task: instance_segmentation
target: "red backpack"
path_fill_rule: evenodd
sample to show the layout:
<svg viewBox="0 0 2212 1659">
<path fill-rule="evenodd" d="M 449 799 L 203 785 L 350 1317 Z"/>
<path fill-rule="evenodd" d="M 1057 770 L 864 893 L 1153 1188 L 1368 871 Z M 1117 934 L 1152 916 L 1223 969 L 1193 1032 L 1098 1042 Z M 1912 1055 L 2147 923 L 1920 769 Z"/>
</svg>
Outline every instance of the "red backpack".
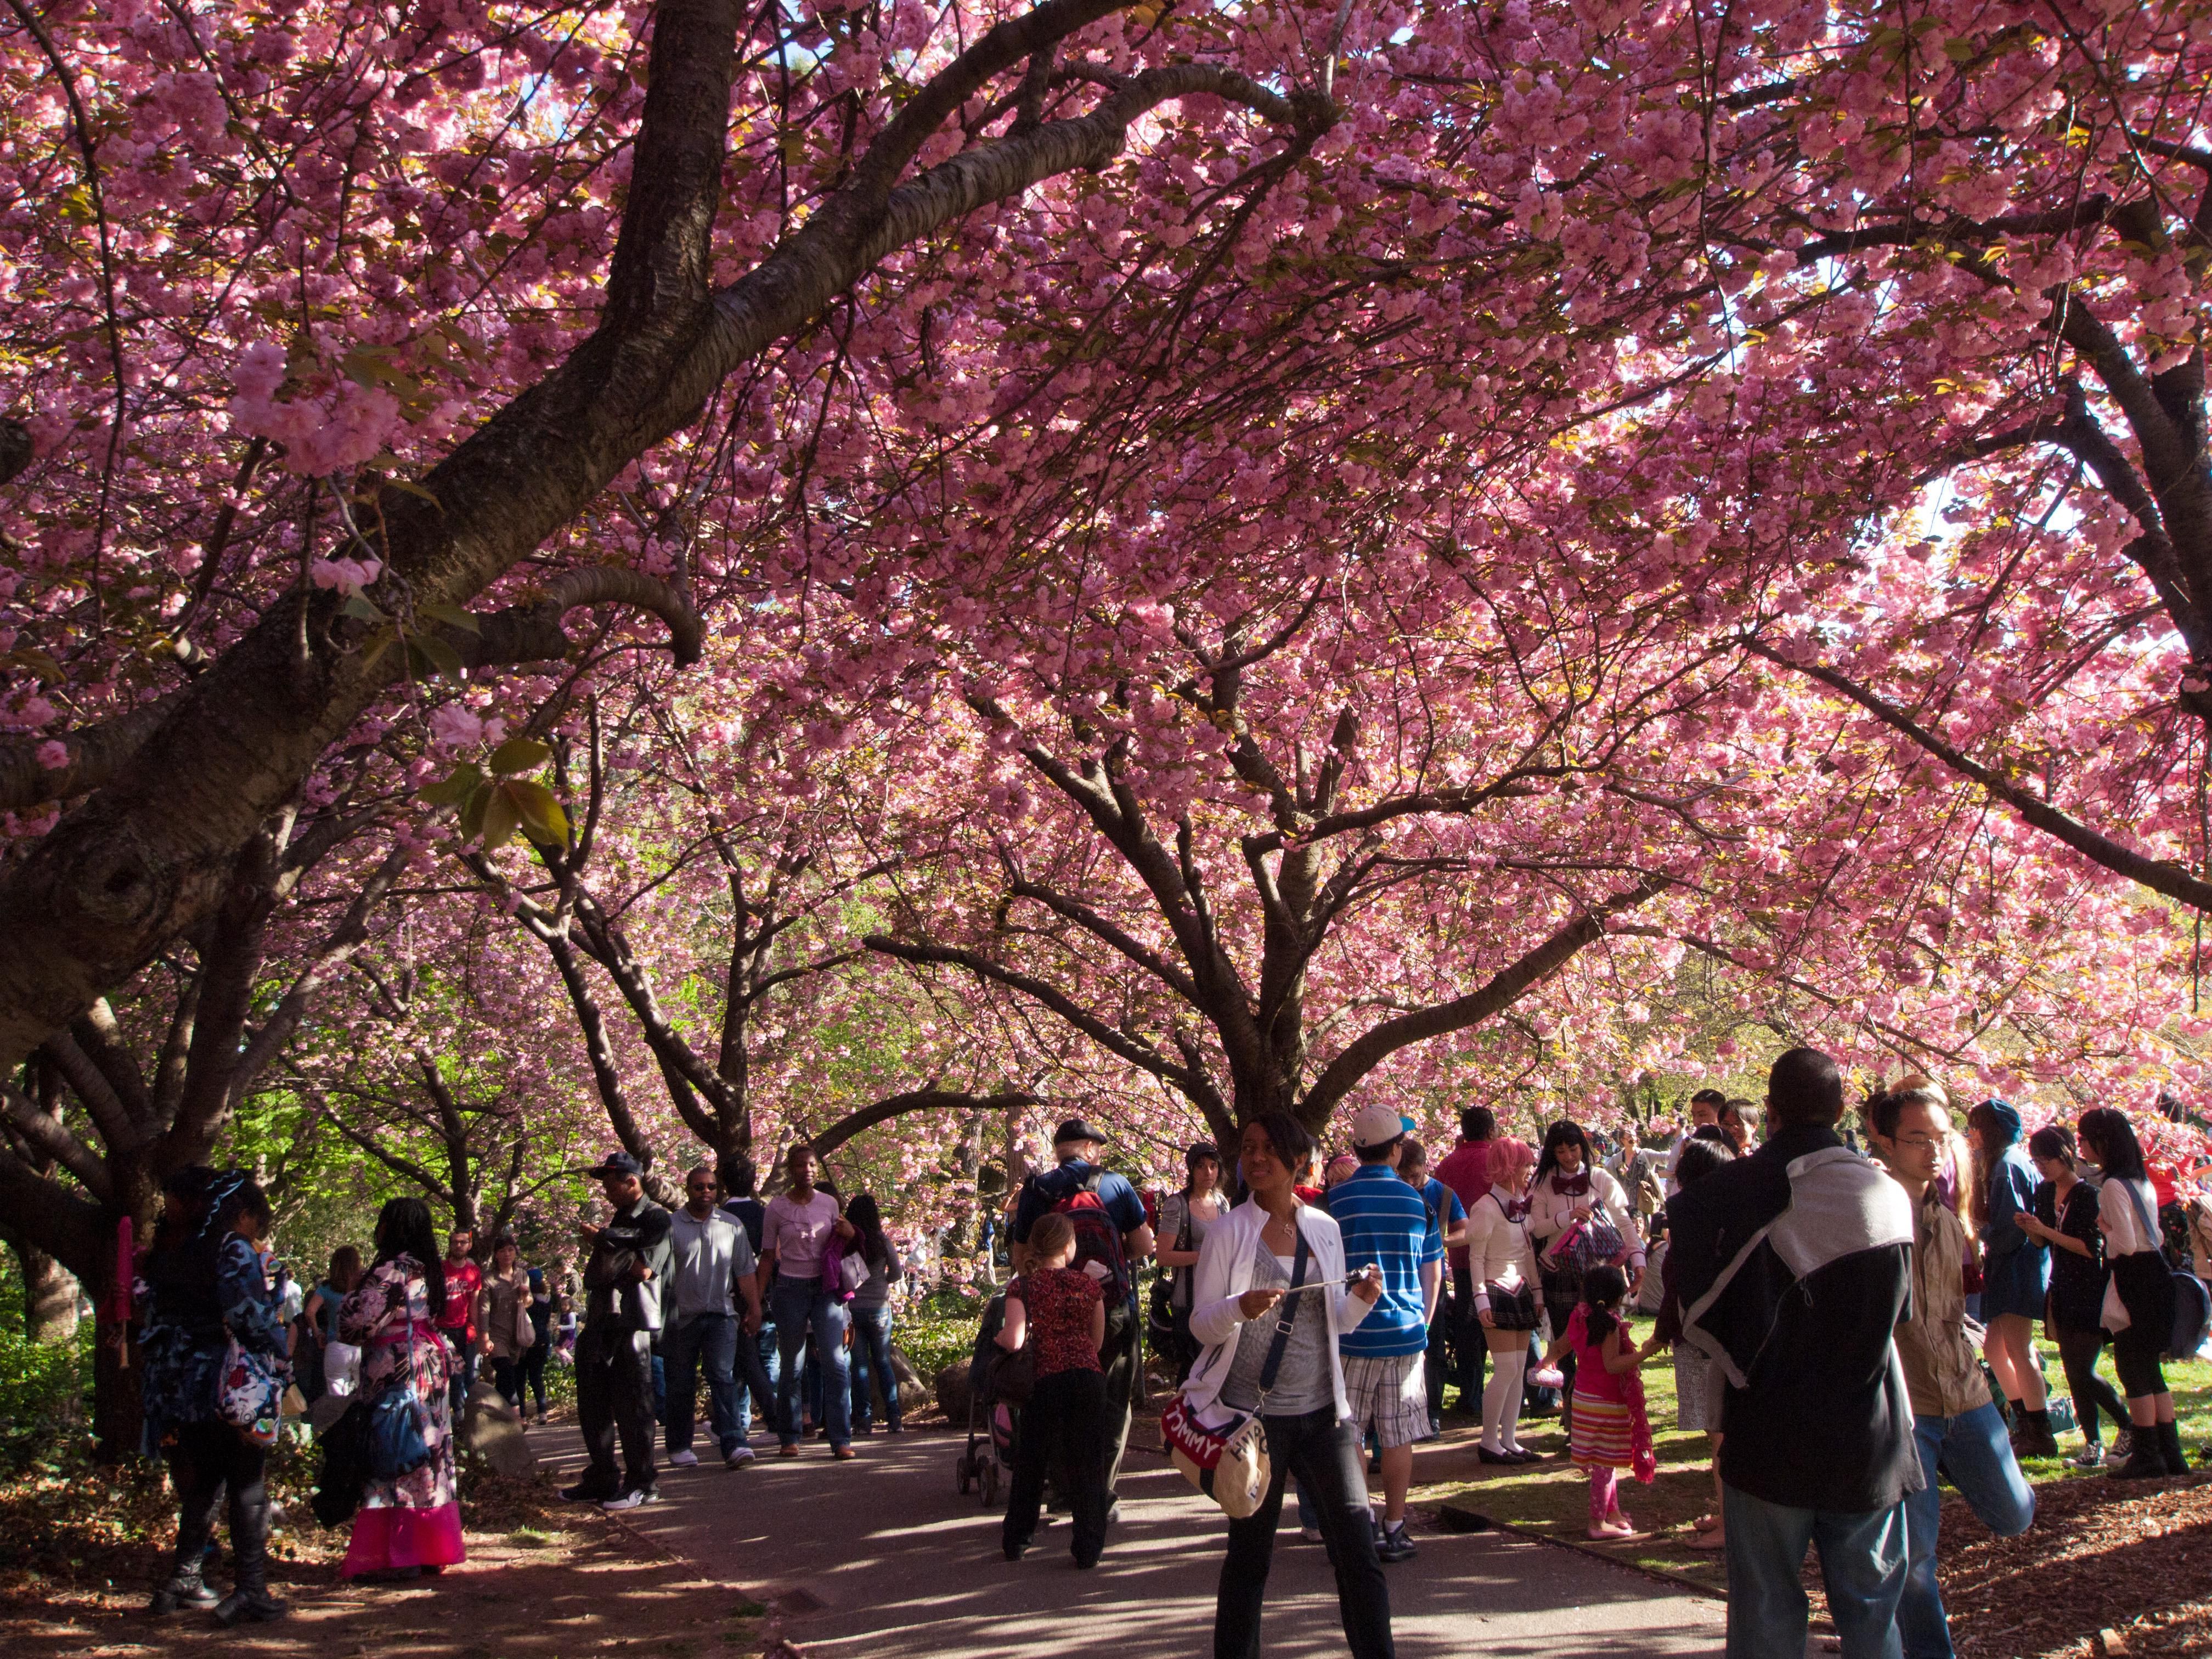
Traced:
<svg viewBox="0 0 2212 1659">
<path fill-rule="evenodd" d="M 1107 1307 L 1110 1310 L 1125 1303 L 1132 1287 L 1121 1231 L 1099 1196 L 1098 1189 L 1103 1171 L 1093 1167 L 1079 1188 L 1053 1203 L 1053 1210 L 1069 1218 L 1075 1232 L 1075 1254 L 1069 1266 L 1075 1271 L 1084 1272 L 1098 1282 Z M 1096 1262 L 1100 1271 L 1092 1270 L 1090 1264 Z"/>
</svg>

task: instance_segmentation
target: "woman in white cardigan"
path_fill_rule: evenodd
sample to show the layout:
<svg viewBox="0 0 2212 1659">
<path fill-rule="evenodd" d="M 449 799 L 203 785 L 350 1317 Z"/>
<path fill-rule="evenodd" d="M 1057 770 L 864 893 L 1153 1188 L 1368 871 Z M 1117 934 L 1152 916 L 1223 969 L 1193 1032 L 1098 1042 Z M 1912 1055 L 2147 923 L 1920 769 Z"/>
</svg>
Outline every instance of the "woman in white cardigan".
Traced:
<svg viewBox="0 0 2212 1659">
<path fill-rule="evenodd" d="M 1629 1279 L 1629 1295 L 1634 1297 L 1644 1261 L 1644 1243 L 1627 1199 L 1617 1179 L 1596 1164 L 1587 1134 L 1578 1124 L 1563 1119 L 1547 1129 L 1529 1192 L 1527 1231 L 1537 1255 L 1543 1301 L 1555 1340 L 1564 1332 L 1582 1293 L 1582 1273 L 1553 1261 L 1550 1253 L 1559 1237 L 1576 1223 L 1602 1216 L 1619 1232 L 1628 1251 L 1623 1265 Z M 1571 1424 L 1575 1364 L 1571 1352 L 1562 1359 L 1563 1426 Z"/>
<path fill-rule="evenodd" d="M 1335 1573 L 1344 1627 L 1354 1659 L 1395 1659 L 1387 1588 L 1376 1550 L 1366 1485 L 1338 1356 L 1337 1337 L 1359 1323 L 1381 1294 L 1380 1271 L 1370 1264 L 1347 1282 L 1340 1227 L 1326 1212 L 1301 1204 L 1292 1184 L 1311 1154 L 1311 1139 L 1289 1114 L 1273 1111 L 1247 1123 L 1239 1145 L 1241 1171 L 1250 1196 L 1209 1229 L 1200 1249 L 1190 1318 L 1192 1334 L 1203 1346 L 1182 1390 L 1189 1412 L 1209 1428 L 1224 1427 L 1257 1410 L 1265 1425 L 1272 1475 L 1267 1494 L 1254 1515 L 1229 1523 L 1229 1546 L 1217 1590 L 1215 1659 L 1257 1659 L 1264 1595 L 1286 1478 L 1294 1472 L 1316 1510 Z M 1326 1286 L 1288 1297 L 1290 1328 L 1276 1376 L 1262 1397 L 1259 1378 L 1285 1315 L 1285 1291 L 1293 1282 Z"/>
<path fill-rule="evenodd" d="M 1489 1141 L 1487 1172 L 1490 1185 L 1468 1210 L 1468 1247 L 1474 1307 L 1492 1358 L 1492 1377 L 1483 1394 L 1483 1433 L 1477 1450 L 1483 1463 L 1515 1464 L 1537 1461 L 1540 1455 L 1518 1446 L 1517 1430 L 1530 1338 L 1530 1328 L 1500 1323 L 1499 1315 L 1512 1316 L 1492 1304 L 1509 1299 L 1538 1311 L 1536 1261 L 1528 1235 L 1525 1188 L 1535 1156 L 1533 1147 L 1516 1139 L 1504 1136 Z"/>
</svg>

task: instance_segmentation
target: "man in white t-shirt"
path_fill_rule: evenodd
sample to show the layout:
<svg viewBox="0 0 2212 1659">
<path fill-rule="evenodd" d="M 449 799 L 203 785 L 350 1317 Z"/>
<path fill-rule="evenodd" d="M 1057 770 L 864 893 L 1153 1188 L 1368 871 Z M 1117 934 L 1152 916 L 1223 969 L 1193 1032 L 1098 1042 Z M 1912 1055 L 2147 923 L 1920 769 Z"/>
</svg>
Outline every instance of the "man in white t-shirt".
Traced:
<svg viewBox="0 0 2212 1659">
<path fill-rule="evenodd" d="M 850 1390 L 845 1338 L 849 1317 L 846 1305 L 825 1281 L 825 1273 L 834 1271 L 836 1249 L 854 1235 L 852 1224 L 842 1218 L 836 1196 L 814 1188 L 815 1153 L 803 1142 L 793 1147 L 785 1160 L 787 1186 L 767 1202 L 761 1252 L 763 1281 L 769 1285 L 769 1307 L 778 1334 L 780 1370 L 778 1381 L 780 1456 L 798 1456 L 800 1424 L 801 1350 L 811 1336 L 813 1356 L 822 1377 L 832 1455 L 845 1460 L 856 1455 L 850 1444 Z"/>
</svg>

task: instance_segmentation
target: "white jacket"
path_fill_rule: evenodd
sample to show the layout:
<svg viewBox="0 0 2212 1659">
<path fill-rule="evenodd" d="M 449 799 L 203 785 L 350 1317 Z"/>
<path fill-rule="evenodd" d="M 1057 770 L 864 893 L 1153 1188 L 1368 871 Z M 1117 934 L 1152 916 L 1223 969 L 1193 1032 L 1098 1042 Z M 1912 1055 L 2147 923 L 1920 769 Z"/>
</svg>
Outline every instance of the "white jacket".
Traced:
<svg viewBox="0 0 2212 1659">
<path fill-rule="evenodd" d="M 1601 1167 L 1590 1171 L 1590 1190 L 1583 1196 L 1563 1195 L 1554 1191 L 1549 1174 L 1531 1193 L 1527 1231 L 1536 1250 L 1540 1253 L 1570 1224 L 1571 1212 L 1578 1205 L 1586 1205 L 1595 1212 L 1601 1210 L 1628 1246 L 1628 1262 L 1632 1267 L 1643 1264 L 1645 1246 L 1632 1209 L 1617 1179 Z"/>
<path fill-rule="evenodd" d="M 1189 1408 L 1201 1424 L 1216 1428 L 1237 1413 L 1220 1405 L 1218 1396 L 1232 1365 L 1243 1317 L 1237 1299 L 1253 1286 L 1261 1232 L 1268 1218 L 1255 1200 L 1248 1199 L 1209 1228 L 1200 1247 L 1190 1318 L 1192 1334 L 1204 1346 L 1182 1391 Z M 1310 1249 L 1307 1279 L 1328 1283 L 1331 1289 L 1301 1293 L 1320 1297 L 1328 1310 L 1329 1340 L 1327 1343 L 1339 1421 L 1351 1415 L 1336 1341 L 1340 1335 L 1361 1323 L 1372 1304 L 1351 1294 L 1346 1285 L 1343 1248 L 1338 1223 L 1324 1211 L 1300 1204 L 1294 1219 Z M 1279 1304 L 1266 1316 L 1279 1318 Z"/>
<path fill-rule="evenodd" d="M 1471 1277 L 1478 1306 L 1487 1307 L 1484 1286 L 1494 1281 L 1510 1287 L 1537 1281 L 1538 1271 L 1524 1220 L 1508 1220 L 1503 1206 L 1510 1196 L 1494 1186 L 1477 1199 L 1468 1215 L 1468 1246 L 1470 1256 Z"/>
</svg>

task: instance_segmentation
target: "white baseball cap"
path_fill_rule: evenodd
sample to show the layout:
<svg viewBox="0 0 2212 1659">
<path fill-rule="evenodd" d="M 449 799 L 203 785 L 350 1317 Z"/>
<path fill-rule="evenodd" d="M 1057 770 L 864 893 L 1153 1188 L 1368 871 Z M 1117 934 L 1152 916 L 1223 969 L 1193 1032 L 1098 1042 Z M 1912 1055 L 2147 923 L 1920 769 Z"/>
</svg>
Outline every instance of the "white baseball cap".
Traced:
<svg viewBox="0 0 2212 1659">
<path fill-rule="evenodd" d="M 1399 1112 L 1389 1105 L 1375 1104 L 1362 1109 L 1355 1118 L 1351 1136 L 1355 1148 L 1370 1149 L 1389 1144 L 1401 1137 L 1405 1132 Z"/>
</svg>

